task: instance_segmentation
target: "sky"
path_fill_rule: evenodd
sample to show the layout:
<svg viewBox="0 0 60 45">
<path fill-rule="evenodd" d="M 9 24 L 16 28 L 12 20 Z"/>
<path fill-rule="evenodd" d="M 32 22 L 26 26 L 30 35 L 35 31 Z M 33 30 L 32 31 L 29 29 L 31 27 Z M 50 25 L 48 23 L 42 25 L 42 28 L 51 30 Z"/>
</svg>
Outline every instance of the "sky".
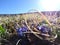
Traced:
<svg viewBox="0 0 60 45">
<path fill-rule="evenodd" d="M 31 11 L 35 11 L 35 9 L 41 11 L 53 11 L 58 10 L 56 11 L 60 10 L 60 0 L 0 0 L 0 14 L 14 14 L 25 13 Z"/>
</svg>

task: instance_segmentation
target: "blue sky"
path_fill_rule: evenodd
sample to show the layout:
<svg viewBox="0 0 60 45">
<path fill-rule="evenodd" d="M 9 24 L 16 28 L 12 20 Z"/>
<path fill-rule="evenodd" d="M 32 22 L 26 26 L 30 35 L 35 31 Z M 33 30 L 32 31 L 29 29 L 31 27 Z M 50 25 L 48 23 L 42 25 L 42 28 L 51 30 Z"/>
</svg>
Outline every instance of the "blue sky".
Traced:
<svg viewBox="0 0 60 45">
<path fill-rule="evenodd" d="M 0 14 L 15 14 L 28 12 L 30 9 L 37 9 L 41 11 L 47 11 L 44 9 L 46 9 L 46 5 L 45 8 L 42 7 L 44 7 L 43 1 L 45 0 L 41 1 L 43 0 L 0 0 Z M 58 9 L 59 11 L 59 8 L 55 8 Z M 43 6 L 41 5 L 43 4 Z M 46 0 L 46 1 L 47 1 L 48 0 Z M 42 3 L 41 4 L 41 2 L 42 2 Z M 45 1 L 45 3 L 46 3 L 46 2 Z M 59 4 L 60 4 L 60 3 L 59 2 Z M 48 6 L 48 5 L 47 4 L 47 6 Z M 53 6 L 53 5 L 52 4 L 52 6 Z M 58 4 L 58 6 L 59 6 L 59 5 Z M 48 8 L 49 10 L 49 7 Z"/>
</svg>

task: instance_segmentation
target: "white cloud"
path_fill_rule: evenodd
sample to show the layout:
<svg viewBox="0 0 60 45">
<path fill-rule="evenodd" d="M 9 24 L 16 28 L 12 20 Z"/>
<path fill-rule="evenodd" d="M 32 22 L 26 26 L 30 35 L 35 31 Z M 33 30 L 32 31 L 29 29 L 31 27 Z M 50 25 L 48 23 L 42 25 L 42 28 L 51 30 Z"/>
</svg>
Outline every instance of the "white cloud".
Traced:
<svg viewBox="0 0 60 45">
<path fill-rule="evenodd" d="M 44 10 L 52 11 L 55 10 L 60 10 L 60 5 L 59 7 L 60 3 L 60 0 L 41 0 L 40 3 L 39 3 Z"/>
</svg>

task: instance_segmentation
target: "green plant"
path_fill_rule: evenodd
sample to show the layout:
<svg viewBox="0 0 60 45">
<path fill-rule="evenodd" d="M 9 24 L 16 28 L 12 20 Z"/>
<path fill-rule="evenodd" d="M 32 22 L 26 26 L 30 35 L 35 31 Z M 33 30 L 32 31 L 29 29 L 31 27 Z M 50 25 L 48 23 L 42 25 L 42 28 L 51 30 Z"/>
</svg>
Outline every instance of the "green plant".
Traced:
<svg viewBox="0 0 60 45">
<path fill-rule="evenodd" d="M 57 30 L 58 39 L 60 39 L 60 28 L 55 29 Z"/>
<path fill-rule="evenodd" d="M 0 25 L 0 37 L 3 37 L 5 34 L 5 32 L 4 28 Z"/>
</svg>

